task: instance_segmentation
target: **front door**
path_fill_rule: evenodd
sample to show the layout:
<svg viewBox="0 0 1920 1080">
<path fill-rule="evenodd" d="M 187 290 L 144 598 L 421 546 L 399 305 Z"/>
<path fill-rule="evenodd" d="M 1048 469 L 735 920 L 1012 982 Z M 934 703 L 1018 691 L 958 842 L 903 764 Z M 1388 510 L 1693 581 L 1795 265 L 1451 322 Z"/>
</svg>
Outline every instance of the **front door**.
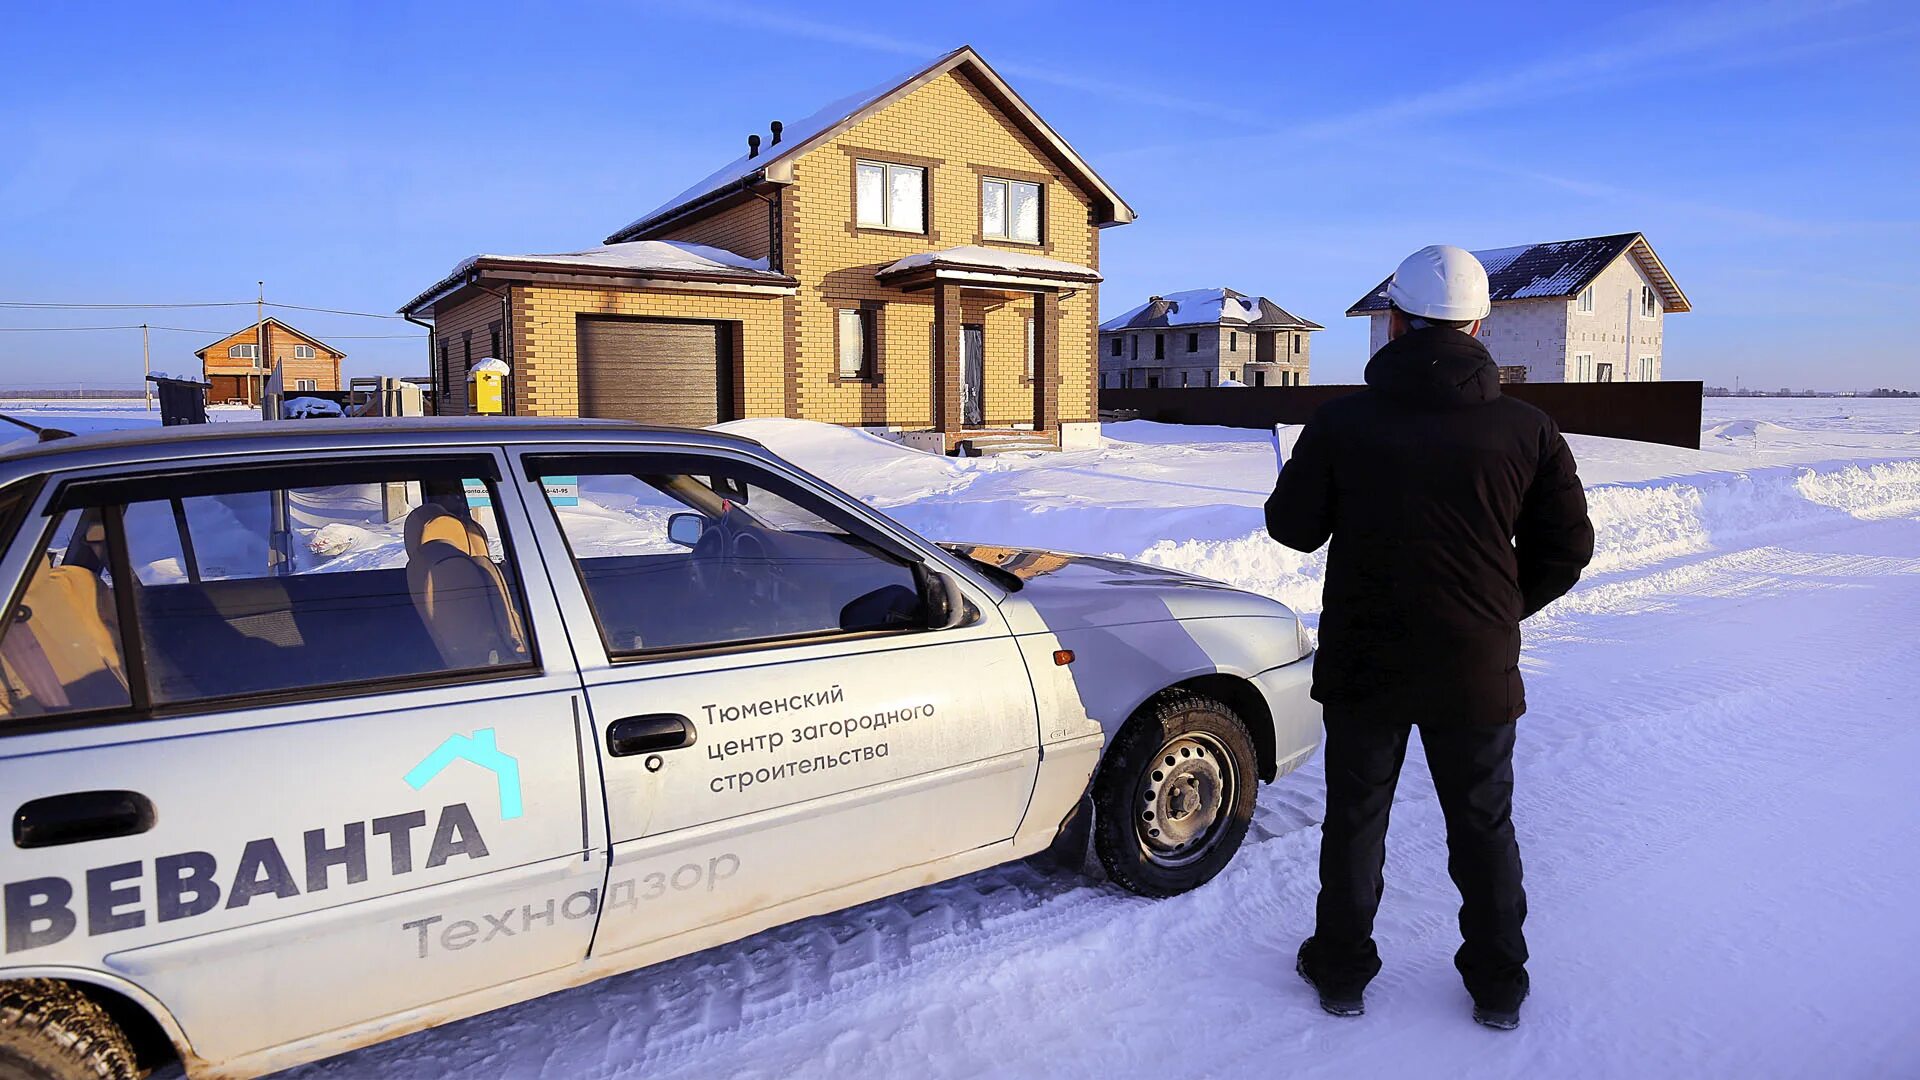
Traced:
<svg viewBox="0 0 1920 1080">
<path fill-rule="evenodd" d="M 964 427 L 979 427 L 984 425 L 984 327 L 977 324 L 963 325 L 962 350 L 962 417 Z"/>
<path fill-rule="evenodd" d="M 207 460 L 138 476 L 75 477 L 32 519 L 6 560 L 8 580 L 30 565 L 28 584 L 0 639 L 0 789 L 18 829 L 48 828 L 0 859 L 6 906 L 4 963 L 102 969 L 145 988 L 167 1004 L 204 1060 L 220 1062 L 582 961 L 604 878 L 597 775 L 585 772 L 577 674 L 513 490 L 499 501 L 500 453 L 468 447 L 451 452 L 363 452 L 348 460 Z"/>
<path fill-rule="evenodd" d="M 1019 650 L 989 598 L 974 600 L 977 617 L 954 629 L 927 629 L 927 577 L 918 554 L 865 518 L 851 501 L 771 464 L 717 449 L 587 453 L 558 450 L 528 453 L 524 475 L 579 478 L 568 499 L 554 498 L 545 527 L 572 550 L 577 573 L 554 581 L 575 633 L 605 784 L 613 863 L 593 952 L 601 957 L 735 919 L 776 919 L 769 909 L 1011 838 L 1022 819 L 1039 763 L 1035 699 Z"/>
</svg>

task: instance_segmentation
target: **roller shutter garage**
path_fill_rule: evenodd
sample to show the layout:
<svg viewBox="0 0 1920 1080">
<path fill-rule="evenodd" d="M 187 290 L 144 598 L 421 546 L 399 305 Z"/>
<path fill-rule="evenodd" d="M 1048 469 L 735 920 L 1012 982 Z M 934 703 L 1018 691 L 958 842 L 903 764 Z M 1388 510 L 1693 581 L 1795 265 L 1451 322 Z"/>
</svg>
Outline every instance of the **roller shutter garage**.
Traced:
<svg viewBox="0 0 1920 1080">
<path fill-rule="evenodd" d="M 580 416 L 623 419 L 663 425 L 704 426 L 731 418 L 728 327 L 725 323 L 607 319 L 583 319 L 578 323 Z"/>
</svg>

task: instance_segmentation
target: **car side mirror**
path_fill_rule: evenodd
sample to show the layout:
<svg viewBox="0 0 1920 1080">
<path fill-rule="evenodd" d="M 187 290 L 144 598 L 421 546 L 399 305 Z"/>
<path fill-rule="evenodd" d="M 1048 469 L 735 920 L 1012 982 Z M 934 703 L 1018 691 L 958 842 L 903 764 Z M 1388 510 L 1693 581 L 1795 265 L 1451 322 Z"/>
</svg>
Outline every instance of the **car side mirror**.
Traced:
<svg viewBox="0 0 1920 1080">
<path fill-rule="evenodd" d="M 667 527 L 668 539 L 675 544 L 689 548 L 695 547 L 707 529 L 707 519 L 699 513 L 682 512 L 669 516 Z"/>
<path fill-rule="evenodd" d="M 951 629 L 966 625 L 978 615 L 957 579 L 950 575 L 928 568 L 924 571 L 927 625 L 931 629 Z"/>
</svg>

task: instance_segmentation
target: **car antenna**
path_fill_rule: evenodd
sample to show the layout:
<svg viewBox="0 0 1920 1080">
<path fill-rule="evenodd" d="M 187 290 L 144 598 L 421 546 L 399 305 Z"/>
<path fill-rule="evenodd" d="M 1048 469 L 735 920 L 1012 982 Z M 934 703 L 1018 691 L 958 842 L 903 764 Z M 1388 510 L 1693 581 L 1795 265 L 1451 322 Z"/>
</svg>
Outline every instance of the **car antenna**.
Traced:
<svg viewBox="0 0 1920 1080">
<path fill-rule="evenodd" d="M 58 439 L 75 437 L 75 433 L 62 429 L 38 426 L 5 414 L 0 413 L 0 420 L 4 420 L 26 429 L 36 434 L 40 442 L 54 441 Z"/>
</svg>

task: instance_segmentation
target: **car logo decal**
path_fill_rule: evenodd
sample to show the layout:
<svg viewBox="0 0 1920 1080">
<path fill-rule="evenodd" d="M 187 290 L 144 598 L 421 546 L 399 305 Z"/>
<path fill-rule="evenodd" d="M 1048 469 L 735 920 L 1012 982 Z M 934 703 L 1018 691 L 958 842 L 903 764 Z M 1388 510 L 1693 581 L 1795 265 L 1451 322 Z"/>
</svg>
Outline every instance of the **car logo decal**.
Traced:
<svg viewBox="0 0 1920 1080">
<path fill-rule="evenodd" d="M 496 774 L 499 793 L 500 816 L 503 821 L 518 818 L 523 812 L 519 769 L 517 759 L 498 750 L 494 728 L 476 729 L 471 736 L 457 734 L 450 736 L 404 776 L 405 782 L 418 792 L 457 759 L 466 759 Z"/>
</svg>

